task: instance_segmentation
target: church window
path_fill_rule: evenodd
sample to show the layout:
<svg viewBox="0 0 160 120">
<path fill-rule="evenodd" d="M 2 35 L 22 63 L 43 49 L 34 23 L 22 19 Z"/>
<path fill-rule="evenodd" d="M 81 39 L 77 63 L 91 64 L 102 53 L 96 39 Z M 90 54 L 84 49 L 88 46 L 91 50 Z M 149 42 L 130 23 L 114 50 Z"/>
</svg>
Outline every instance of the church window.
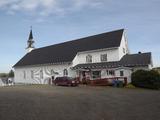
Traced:
<svg viewBox="0 0 160 120">
<path fill-rule="evenodd" d="M 63 75 L 66 76 L 68 75 L 68 70 L 66 69 L 63 70 Z"/>
<path fill-rule="evenodd" d="M 113 70 L 107 70 L 106 73 L 107 71 L 107 75 L 115 75 L 115 71 Z"/>
<path fill-rule="evenodd" d="M 101 78 L 101 71 L 92 71 L 92 78 L 95 79 Z"/>
<path fill-rule="evenodd" d="M 26 79 L 26 73 L 27 72 L 23 71 L 23 78 Z"/>
<path fill-rule="evenodd" d="M 40 78 L 43 79 L 43 70 L 40 70 Z"/>
<path fill-rule="evenodd" d="M 102 54 L 101 57 L 101 61 L 103 62 L 107 61 L 107 54 Z"/>
<path fill-rule="evenodd" d="M 92 56 L 91 55 L 87 55 L 86 57 L 86 61 L 87 63 L 91 63 L 92 61 Z"/>
<path fill-rule="evenodd" d="M 34 79 L 34 73 L 32 69 L 31 72 L 31 78 Z"/>
<path fill-rule="evenodd" d="M 120 71 L 120 76 L 124 76 L 124 71 Z"/>
</svg>

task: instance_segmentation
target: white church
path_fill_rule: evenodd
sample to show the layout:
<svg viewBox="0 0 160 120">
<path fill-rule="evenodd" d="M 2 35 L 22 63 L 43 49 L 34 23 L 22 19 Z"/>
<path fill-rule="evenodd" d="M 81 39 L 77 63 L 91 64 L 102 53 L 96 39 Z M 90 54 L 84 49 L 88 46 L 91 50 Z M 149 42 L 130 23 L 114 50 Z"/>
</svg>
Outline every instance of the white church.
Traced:
<svg viewBox="0 0 160 120">
<path fill-rule="evenodd" d="M 48 46 L 40 48 L 35 48 L 33 39 L 32 30 L 30 31 L 29 38 L 27 42 L 27 54 L 14 65 L 15 73 L 15 83 L 34 84 L 52 84 L 51 79 L 54 79 L 59 76 L 68 76 L 77 79 L 81 82 L 86 80 L 92 83 L 100 81 L 111 81 L 117 79 L 124 80 L 124 82 L 129 83 L 131 82 L 131 73 L 139 69 L 143 69 L 147 70 L 152 68 L 153 64 L 152 61 L 152 57 L 150 52 L 146 53 L 141 53 L 141 52 L 134 54 L 130 54 L 125 30 L 122 29 L 100 34 L 74 40 Z"/>
</svg>

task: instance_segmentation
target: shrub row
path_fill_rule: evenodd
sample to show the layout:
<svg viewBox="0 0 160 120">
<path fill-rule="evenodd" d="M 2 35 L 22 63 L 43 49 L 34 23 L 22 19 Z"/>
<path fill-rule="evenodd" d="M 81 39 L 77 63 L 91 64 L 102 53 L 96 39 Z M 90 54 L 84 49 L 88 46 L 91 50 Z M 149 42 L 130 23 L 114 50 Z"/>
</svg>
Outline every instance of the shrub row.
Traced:
<svg viewBox="0 0 160 120">
<path fill-rule="evenodd" d="M 142 70 L 138 70 L 132 73 L 132 78 L 131 76 L 132 80 L 132 84 L 137 87 L 140 87 L 154 89 L 160 89 L 160 74 L 156 71 L 152 70 L 150 71 Z"/>
</svg>

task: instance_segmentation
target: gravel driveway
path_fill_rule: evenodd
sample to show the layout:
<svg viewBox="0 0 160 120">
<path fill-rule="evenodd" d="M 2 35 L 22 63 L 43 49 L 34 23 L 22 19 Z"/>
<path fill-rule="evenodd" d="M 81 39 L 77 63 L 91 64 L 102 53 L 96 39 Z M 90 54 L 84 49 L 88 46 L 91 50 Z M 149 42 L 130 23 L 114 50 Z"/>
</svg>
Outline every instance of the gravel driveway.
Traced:
<svg viewBox="0 0 160 120">
<path fill-rule="evenodd" d="M 149 90 L 141 89 L 114 88 L 110 87 L 90 87 L 88 86 L 70 87 L 50 86 L 46 85 L 34 85 L 30 86 L 26 86 L 4 87 L 0 87 L 0 120 L 160 120 L 160 91 Z"/>
</svg>

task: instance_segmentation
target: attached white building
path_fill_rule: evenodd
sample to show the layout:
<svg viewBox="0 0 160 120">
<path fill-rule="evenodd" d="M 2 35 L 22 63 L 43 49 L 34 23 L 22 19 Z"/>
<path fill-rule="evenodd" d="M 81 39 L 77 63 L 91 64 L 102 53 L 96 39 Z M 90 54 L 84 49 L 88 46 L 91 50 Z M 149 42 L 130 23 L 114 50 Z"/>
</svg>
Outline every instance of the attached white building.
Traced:
<svg viewBox="0 0 160 120">
<path fill-rule="evenodd" d="M 14 65 L 15 73 L 15 82 L 18 83 L 41 84 L 47 84 L 51 83 L 50 78 L 54 78 L 58 76 L 68 76 L 72 77 L 77 78 L 81 81 L 84 80 L 98 80 L 106 78 L 108 79 L 123 78 L 127 78 L 127 82 L 131 82 L 131 73 L 138 69 L 150 69 L 152 66 L 152 60 L 151 53 L 146 53 L 130 54 L 127 41 L 126 36 L 124 29 L 120 29 L 122 30 L 118 30 L 100 34 L 67 42 L 62 43 L 44 47 L 35 49 L 33 45 L 34 41 L 33 42 L 32 30 L 30 33 L 28 41 L 27 51 L 28 53 L 19 61 Z"/>
</svg>

